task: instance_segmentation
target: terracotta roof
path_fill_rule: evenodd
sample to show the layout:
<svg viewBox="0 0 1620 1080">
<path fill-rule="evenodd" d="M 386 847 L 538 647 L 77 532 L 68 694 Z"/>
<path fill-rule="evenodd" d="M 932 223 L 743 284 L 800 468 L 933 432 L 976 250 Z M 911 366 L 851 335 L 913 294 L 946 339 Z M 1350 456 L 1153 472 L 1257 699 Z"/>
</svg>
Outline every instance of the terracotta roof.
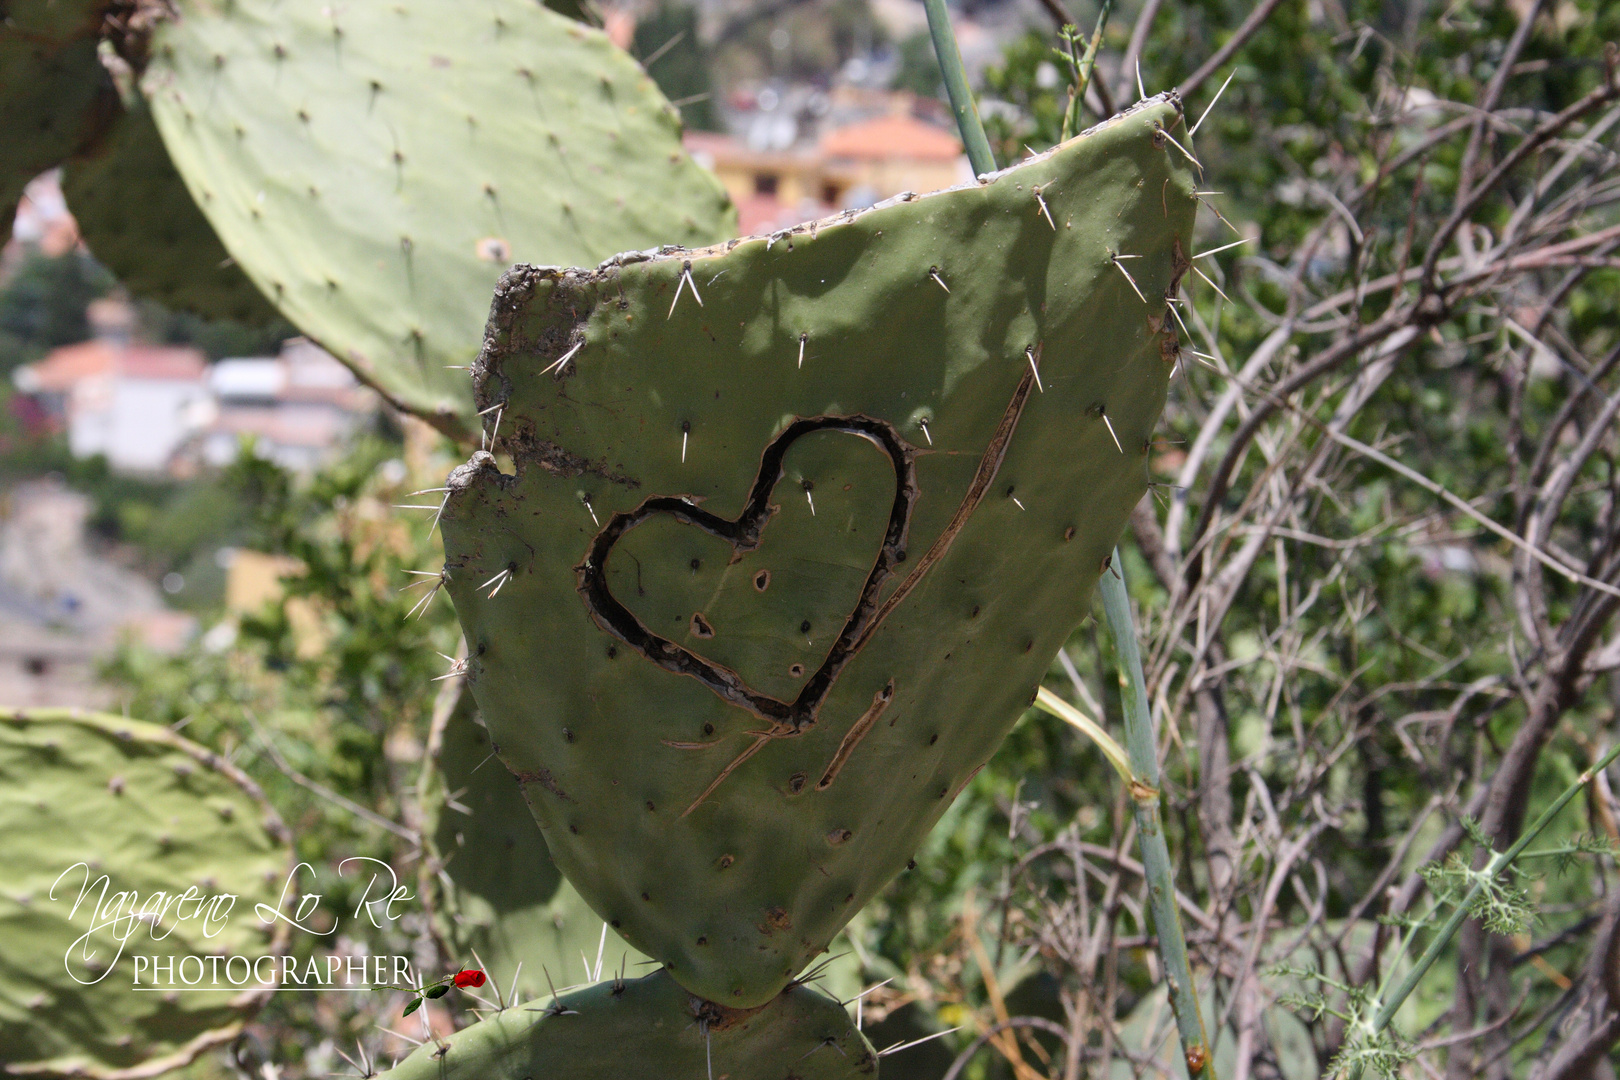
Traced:
<svg viewBox="0 0 1620 1080">
<path fill-rule="evenodd" d="M 957 138 L 938 127 L 906 115 L 895 114 L 881 117 L 832 130 L 822 137 L 819 148 L 829 157 L 875 160 L 894 159 L 936 161 L 953 161 L 963 153 Z"/>
<path fill-rule="evenodd" d="M 66 393 L 73 385 L 86 378 L 108 373 L 116 362 L 117 349 L 106 341 L 95 340 L 53 349 L 42 361 L 29 366 L 25 375 L 19 381 L 19 387 L 30 393 Z"/>
<path fill-rule="evenodd" d="M 98 339 L 54 349 L 41 361 L 28 367 L 17 383 L 19 388 L 30 393 L 65 393 L 85 379 L 114 373 L 136 379 L 192 381 L 202 380 L 207 366 L 203 354 L 197 350 L 183 347 L 120 346 Z"/>
</svg>

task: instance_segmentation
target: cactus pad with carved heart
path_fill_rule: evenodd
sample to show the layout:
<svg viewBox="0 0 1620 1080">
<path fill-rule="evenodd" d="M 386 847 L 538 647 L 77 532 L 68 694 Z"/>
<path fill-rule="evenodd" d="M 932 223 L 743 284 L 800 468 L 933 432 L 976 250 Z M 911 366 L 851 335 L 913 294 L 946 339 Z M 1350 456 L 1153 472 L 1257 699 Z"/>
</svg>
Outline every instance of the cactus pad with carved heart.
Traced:
<svg viewBox="0 0 1620 1080">
<path fill-rule="evenodd" d="M 1055 651 L 1085 614 L 1096 577 L 1147 482 L 1146 455 L 1178 350 L 1165 300 L 1186 268 L 1195 205 L 1189 163 L 1162 135 L 1181 120 L 1176 101 L 1156 98 L 1044 155 L 960 189 L 899 199 L 776 235 L 619 258 L 593 271 L 519 268 L 504 278 L 473 380 L 487 431 L 516 473 L 482 451 L 452 476 L 443 522 L 450 589 L 469 640 L 472 688 L 505 763 L 517 776 L 559 865 L 602 917 L 691 991 L 726 1005 L 755 1006 L 773 997 L 898 870 L 1026 708 Z"/>
</svg>

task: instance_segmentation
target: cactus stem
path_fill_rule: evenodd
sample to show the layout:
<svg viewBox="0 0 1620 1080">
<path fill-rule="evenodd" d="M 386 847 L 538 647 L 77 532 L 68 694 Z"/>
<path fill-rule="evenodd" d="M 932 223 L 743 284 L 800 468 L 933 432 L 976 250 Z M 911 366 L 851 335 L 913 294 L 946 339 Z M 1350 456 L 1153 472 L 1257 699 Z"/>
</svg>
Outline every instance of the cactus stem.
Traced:
<svg viewBox="0 0 1620 1080">
<path fill-rule="evenodd" d="M 1037 187 L 1033 192 L 1039 205 L 1040 212 L 1045 216 L 1053 230 L 1056 231 L 1056 227 L 1041 191 Z"/>
<path fill-rule="evenodd" d="M 1036 351 L 1033 346 L 1028 346 L 1025 351 L 1038 390 L 1044 394 L 1044 388 L 1041 382 L 1038 367 L 1038 359 Z"/>
<path fill-rule="evenodd" d="M 552 364 L 540 372 L 541 375 L 545 375 L 555 369 L 559 369 L 568 363 L 583 347 L 585 341 L 581 340 L 570 349 L 560 358 Z"/>
<path fill-rule="evenodd" d="M 1204 121 L 1209 115 L 1236 73 L 1234 68 L 1198 120 L 1189 131 L 1189 140 L 1193 136 Z"/>
<path fill-rule="evenodd" d="M 1120 260 L 1127 258 L 1134 258 L 1139 256 L 1128 256 L 1115 255 L 1110 258 L 1117 269 L 1122 273 L 1133 290 L 1144 303 L 1147 303 L 1145 296 L 1142 292 L 1133 278 Z"/>
<path fill-rule="evenodd" d="M 1112 426 L 1111 421 L 1104 411 L 1101 416 L 1120 454 L 1124 454 L 1122 446 Z"/>
<path fill-rule="evenodd" d="M 930 267 L 929 272 L 929 276 L 943 289 L 949 294 L 950 290 L 949 288 L 940 276 L 938 267 Z"/>
<path fill-rule="evenodd" d="M 1229 303 L 1231 303 L 1230 297 L 1228 297 L 1216 282 L 1215 282 L 1199 268 L 1193 267 L 1194 272 L 1208 284 L 1225 300 Z"/>
<path fill-rule="evenodd" d="M 805 350 L 808 334 L 802 332 L 799 337 L 798 367 L 802 369 L 805 354 Z"/>
</svg>

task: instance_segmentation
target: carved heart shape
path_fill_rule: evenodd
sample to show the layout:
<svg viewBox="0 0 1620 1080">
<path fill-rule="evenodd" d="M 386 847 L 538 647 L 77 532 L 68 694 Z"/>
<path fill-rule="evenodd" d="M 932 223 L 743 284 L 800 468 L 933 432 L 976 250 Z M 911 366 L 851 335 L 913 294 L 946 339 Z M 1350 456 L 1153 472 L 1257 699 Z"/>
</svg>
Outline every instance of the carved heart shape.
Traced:
<svg viewBox="0 0 1620 1080">
<path fill-rule="evenodd" d="M 725 701 L 745 709 L 772 725 L 726 772 L 748 758 L 770 738 L 802 734 L 816 723 L 820 709 L 841 673 L 875 625 L 881 588 L 906 558 L 906 541 L 918 490 L 914 449 L 885 421 L 857 415 L 800 419 L 791 424 L 767 446 L 742 513 L 728 520 L 704 510 L 685 497 L 651 496 L 629 512 L 615 512 L 591 542 L 586 558 L 577 566 L 578 592 L 594 621 L 652 662 L 670 672 L 695 678 Z M 887 454 L 893 471 L 894 493 L 884 537 L 855 604 L 844 619 L 841 632 L 793 701 L 784 701 L 751 687 L 738 673 L 651 630 L 612 593 L 605 569 L 616 545 L 637 526 L 663 514 L 727 542 L 735 560 L 758 547 L 775 511 L 770 498 L 784 475 L 784 461 L 791 446 L 807 434 L 834 431 L 867 438 Z M 689 814 L 713 789 L 713 785 L 684 811 Z M 701 626 L 701 614 L 693 618 Z"/>
</svg>

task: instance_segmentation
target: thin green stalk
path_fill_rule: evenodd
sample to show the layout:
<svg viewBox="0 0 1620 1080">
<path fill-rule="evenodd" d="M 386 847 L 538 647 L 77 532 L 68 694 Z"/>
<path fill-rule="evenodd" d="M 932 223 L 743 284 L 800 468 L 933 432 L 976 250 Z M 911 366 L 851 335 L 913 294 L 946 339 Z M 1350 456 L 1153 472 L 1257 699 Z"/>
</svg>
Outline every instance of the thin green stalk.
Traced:
<svg viewBox="0 0 1620 1080">
<path fill-rule="evenodd" d="M 945 0 L 924 0 L 932 41 L 955 117 L 972 167 L 977 176 L 997 171 L 994 156 L 980 119 L 961 56 L 950 22 Z"/>
<path fill-rule="evenodd" d="M 1079 130 L 1080 115 L 1084 99 L 1094 68 L 1095 60 L 1113 4 L 1113 0 L 1103 0 L 1095 30 L 1084 54 L 1075 66 L 1075 82 L 1066 111 L 1061 136 L 1064 140 Z"/>
<path fill-rule="evenodd" d="M 1100 590 L 1120 672 L 1127 748 L 1132 775 L 1130 785 L 1150 903 L 1173 1010 L 1189 1077 L 1213 1077 L 1213 1062 L 1190 967 L 1183 930 L 1176 904 L 1172 866 L 1162 827 L 1156 744 L 1135 628 L 1123 574 L 1122 561 L 1116 548 L 1101 579 Z"/>
<path fill-rule="evenodd" d="M 1469 915 L 1471 909 L 1490 881 L 1515 861 L 1556 816 L 1596 775 L 1620 756 L 1619 743 L 1560 794 L 1524 832 L 1516 843 L 1504 852 L 1493 854 L 1468 892 L 1436 934 L 1414 965 L 1387 996 L 1381 990 L 1378 1008 L 1366 1030 L 1367 1035 L 1375 1036 L 1387 1028 L 1397 1011 L 1414 990 Z M 1351 1074 L 1359 1077 L 1361 1071 L 1358 1067 Z"/>
</svg>

